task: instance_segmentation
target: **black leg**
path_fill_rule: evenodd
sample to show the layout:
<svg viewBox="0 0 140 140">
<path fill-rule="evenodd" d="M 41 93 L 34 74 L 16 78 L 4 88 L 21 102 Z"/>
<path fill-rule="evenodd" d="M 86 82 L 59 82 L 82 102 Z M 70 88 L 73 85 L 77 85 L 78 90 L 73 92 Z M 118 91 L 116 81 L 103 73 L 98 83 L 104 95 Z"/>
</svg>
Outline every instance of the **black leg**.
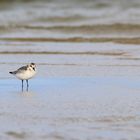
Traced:
<svg viewBox="0 0 140 140">
<path fill-rule="evenodd" d="M 28 87 L 29 87 L 28 80 L 26 80 L 27 86 Z"/>
<path fill-rule="evenodd" d="M 27 86 L 27 90 L 28 92 L 29 83 L 28 85 L 28 80 L 26 80 Z"/>
<path fill-rule="evenodd" d="M 23 90 L 23 79 L 22 81 L 22 92 Z"/>
</svg>

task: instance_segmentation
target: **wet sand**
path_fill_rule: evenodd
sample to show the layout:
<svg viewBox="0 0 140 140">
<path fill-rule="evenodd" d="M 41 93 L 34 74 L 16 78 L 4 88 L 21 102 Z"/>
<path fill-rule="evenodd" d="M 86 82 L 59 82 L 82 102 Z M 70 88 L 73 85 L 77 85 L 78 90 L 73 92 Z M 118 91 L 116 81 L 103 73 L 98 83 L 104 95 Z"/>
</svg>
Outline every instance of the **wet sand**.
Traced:
<svg viewBox="0 0 140 140">
<path fill-rule="evenodd" d="M 57 140 L 70 139 L 83 140 L 87 139 L 106 140 L 120 140 L 124 139 L 131 140 L 140 138 L 139 131 L 140 126 L 139 123 L 140 119 L 139 114 L 140 98 L 139 93 L 140 89 L 139 70 L 140 72 L 139 61 L 139 45 L 130 45 L 111 43 L 57 43 L 53 42 L 49 43 L 39 42 L 11 42 L 13 41 L 4 43 L 0 55 L 0 82 L 1 86 L 0 91 L 0 104 L 1 102 L 0 119 L 1 124 L 0 131 L 0 139 L 4 140 L 7 139 L 24 139 L 30 140 L 37 139 L 44 140 L 42 139 Z M 28 64 L 26 62 L 36 62 L 38 73 L 35 78 L 29 81 L 29 91 L 27 92 L 25 87 L 23 93 L 21 90 L 21 82 L 8 73 L 9 71 L 14 70 L 20 66 Z M 28 53 L 24 52 L 28 49 Z M 8 49 L 8 53 L 4 52 Z"/>
<path fill-rule="evenodd" d="M 140 118 L 139 113 L 140 100 L 139 91 L 140 90 L 139 85 L 140 81 L 139 78 L 127 77 L 97 77 L 83 78 L 67 77 L 65 78 L 51 78 L 35 79 L 30 81 L 30 87 L 28 92 L 20 92 L 21 89 L 19 81 L 13 79 L 9 79 L 1 80 L 0 82 L 2 86 L 1 90 L 1 97 L 0 99 L 1 105 L 0 122 L 1 120 L 0 135 L 1 139 L 69 139 L 76 139 L 80 140 L 91 139 L 103 140 L 130 139 L 139 139 L 139 129 L 140 127 L 139 122 Z"/>
<path fill-rule="evenodd" d="M 0 140 L 11 140 L 15 139 L 34 140 L 117 140 L 139 140 L 140 136 L 139 132 L 140 126 L 140 77 L 140 46 L 139 48 L 140 40 L 140 4 L 139 0 L 117 0 L 119 1 L 107 0 L 105 2 L 101 0 L 96 1 L 84 0 L 65 1 L 61 0 L 45 1 L 26 1 L 19 0 L 10 2 L 0 1 L 0 86 Z M 29 63 L 34 61 L 37 65 L 37 76 L 29 81 L 29 89 L 27 92 L 25 86 L 23 93 L 21 90 L 21 81 L 9 74 L 9 72 Z"/>
</svg>

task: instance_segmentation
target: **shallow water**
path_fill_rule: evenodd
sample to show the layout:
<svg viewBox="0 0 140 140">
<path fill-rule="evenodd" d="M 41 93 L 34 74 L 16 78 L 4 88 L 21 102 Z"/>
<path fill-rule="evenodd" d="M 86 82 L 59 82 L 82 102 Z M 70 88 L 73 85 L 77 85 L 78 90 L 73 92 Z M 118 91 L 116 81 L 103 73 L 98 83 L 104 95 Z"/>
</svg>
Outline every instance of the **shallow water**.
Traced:
<svg viewBox="0 0 140 140">
<path fill-rule="evenodd" d="M 72 77 L 74 76 L 79 77 L 102 76 L 135 76 L 135 77 L 139 76 L 140 67 L 139 66 L 139 62 L 140 58 L 139 53 L 140 52 L 139 45 L 125 45 L 113 43 L 57 43 L 53 42 L 49 43 L 43 42 L 16 42 L 12 43 L 7 41 L 6 44 L 2 44 L 0 55 L 0 63 L 1 69 L 5 69 L 5 71 L 0 71 L 0 78 L 13 78 L 7 73 L 21 66 L 31 62 L 36 62 L 38 71 L 37 77 Z"/>
<path fill-rule="evenodd" d="M 70 1 L 66 0 L 38 1 L 17 1 L 12 2 L 0 1 L 0 80 L 0 139 L 3 140 L 23 139 L 32 140 L 36 139 L 41 140 L 47 139 L 52 140 L 139 140 L 140 136 L 139 132 L 140 128 L 140 82 L 139 78 L 140 72 L 140 50 L 139 46 L 140 42 L 140 0 L 131 0 L 118 1 L 108 0 L 104 1 L 100 0 L 74 0 Z M 29 89 L 27 92 L 25 86 L 23 93 L 21 90 L 21 82 L 8 73 L 30 62 L 36 62 L 38 72 L 35 78 L 29 81 Z"/>
<path fill-rule="evenodd" d="M 139 45 L 130 45 L 111 43 L 57 43 L 53 42 L 49 43 L 39 42 L 5 42 L 7 43 L 2 42 L 4 47 L 1 49 L 0 58 L 0 69 L 1 67 L 0 76 L 1 80 L 0 81 L 1 88 L 0 89 L 0 104 L 1 108 L 0 113 L 0 120 L 1 124 L 0 129 L 0 139 L 25 139 L 29 140 L 38 139 L 50 139 L 55 140 L 70 139 L 83 140 L 87 139 L 92 140 L 92 139 L 103 140 L 120 140 L 125 139 L 129 140 L 136 139 L 140 139 L 139 131 L 140 125 L 140 113 L 139 115 L 140 98 L 139 93 L 140 89 L 139 70 L 140 72 L 139 63 Z M 26 91 L 26 87 L 24 87 L 24 92 L 21 91 L 21 82 L 7 72 L 17 69 L 20 66 L 27 64 L 29 62 L 36 62 L 38 72 L 35 78 L 29 81 L 30 86 L 28 92 Z"/>
<path fill-rule="evenodd" d="M 140 91 L 139 84 L 140 80 L 137 78 L 133 78 L 127 77 L 123 78 L 119 77 L 110 77 L 106 78 L 102 77 L 80 78 L 72 78 L 69 77 L 65 78 L 57 78 L 35 79 L 30 81 L 30 88 L 28 92 L 20 92 L 20 84 L 17 80 L 11 79 L 0 80 L 2 87 L 0 91 L 1 93 L 0 103 L 1 101 L 1 108 L 0 119 L 1 123 L 0 132 L 1 139 L 17 138 L 24 139 L 35 139 L 33 138 L 42 139 L 78 139 L 82 140 L 87 139 L 102 139 L 106 140 L 111 139 L 111 140 L 122 139 L 140 139 L 139 130 L 140 126 L 139 122 L 140 118 L 139 110 L 140 102 L 139 89 Z"/>
<path fill-rule="evenodd" d="M 140 1 L 136 0 L 130 1 L 132 0 L 108 0 L 104 1 L 100 0 L 96 1 L 97 0 L 86 0 L 88 1 L 80 0 L 70 0 L 72 1 L 64 0 L 66 1 L 60 0 L 46 1 L 40 0 L 42 1 L 29 1 L 7 2 L 9 3 L 3 2 L 0 3 L 1 7 L 6 7 L 0 9 L 0 37 L 21 38 L 49 38 L 48 40 L 69 38 L 67 39 L 70 40 L 74 37 L 87 38 L 95 39 L 95 37 L 99 38 L 103 37 L 104 38 L 112 37 L 119 38 L 136 38 L 140 36 L 140 25 L 139 27 L 140 19 Z"/>
</svg>

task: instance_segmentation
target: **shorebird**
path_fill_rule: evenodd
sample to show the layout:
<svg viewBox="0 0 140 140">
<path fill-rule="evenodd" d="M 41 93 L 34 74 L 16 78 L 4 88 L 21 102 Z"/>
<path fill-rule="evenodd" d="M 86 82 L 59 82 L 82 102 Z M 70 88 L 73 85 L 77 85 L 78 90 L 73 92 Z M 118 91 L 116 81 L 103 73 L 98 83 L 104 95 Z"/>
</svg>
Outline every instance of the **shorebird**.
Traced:
<svg viewBox="0 0 140 140">
<path fill-rule="evenodd" d="M 20 68 L 15 71 L 10 72 L 8 73 L 12 74 L 22 81 L 22 92 L 23 90 L 23 81 L 26 80 L 27 85 L 27 89 L 28 91 L 29 83 L 28 85 L 28 80 L 32 78 L 36 73 L 36 67 L 35 63 L 31 63 L 25 66 L 20 67 Z"/>
</svg>

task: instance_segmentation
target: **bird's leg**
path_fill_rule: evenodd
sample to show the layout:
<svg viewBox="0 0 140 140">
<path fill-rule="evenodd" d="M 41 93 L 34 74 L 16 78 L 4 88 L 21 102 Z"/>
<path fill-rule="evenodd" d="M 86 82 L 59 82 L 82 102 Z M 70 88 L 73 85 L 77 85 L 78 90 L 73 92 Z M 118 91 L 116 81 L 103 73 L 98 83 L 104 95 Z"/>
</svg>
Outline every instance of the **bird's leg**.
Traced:
<svg viewBox="0 0 140 140">
<path fill-rule="evenodd" d="M 27 86 L 28 87 L 29 87 L 28 80 L 26 80 Z"/>
<path fill-rule="evenodd" d="M 23 90 L 23 79 L 22 81 L 22 92 Z"/>
<path fill-rule="evenodd" d="M 27 90 L 28 92 L 29 83 L 28 85 L 28 80 L 26 80 L 27 86 Z"/>
</svg>

